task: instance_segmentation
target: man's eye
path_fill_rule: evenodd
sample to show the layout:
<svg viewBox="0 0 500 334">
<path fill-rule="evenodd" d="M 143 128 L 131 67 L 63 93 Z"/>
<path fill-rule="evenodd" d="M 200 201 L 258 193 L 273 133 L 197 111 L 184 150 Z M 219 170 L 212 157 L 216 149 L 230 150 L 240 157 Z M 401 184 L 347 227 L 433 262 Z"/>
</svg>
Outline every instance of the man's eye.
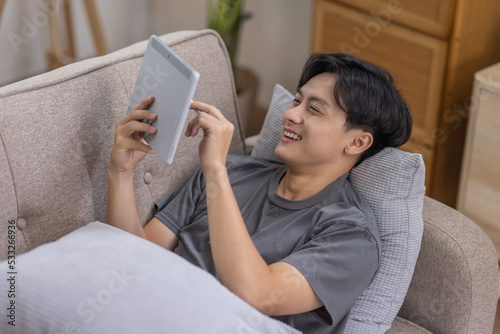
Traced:
<svg viewBox="0 0 500 334">
<path fill-rule="evenodd" d="M 313 106 L 310 107 L 310 108 L 313 112 L 317 114 L 321 114 L 321 111 Z"/>
<path fill-rule="evenodd" d="M 295 99 L 294 97 L 293 104 L 298 105 L 300 104 L 300 102 L 296 97 Z"/>
</svg>

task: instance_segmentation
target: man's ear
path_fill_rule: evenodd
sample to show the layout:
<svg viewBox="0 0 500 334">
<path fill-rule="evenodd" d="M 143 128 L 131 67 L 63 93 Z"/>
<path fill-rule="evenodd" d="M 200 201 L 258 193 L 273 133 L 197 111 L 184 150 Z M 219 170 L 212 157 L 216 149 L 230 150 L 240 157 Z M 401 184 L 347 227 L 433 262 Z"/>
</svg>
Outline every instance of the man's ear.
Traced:
<svg viewBox="0 0 500 334">
<path fill-rule="evenodd" d="M 345 153 L 349 155 L 360 155 L 369 148 L 370 148 L 373 143 L 373 135 L 367 131 L 359 130 L 353 130 L 353 135 L 351 140 L 345 148 Z"/>
</svg>

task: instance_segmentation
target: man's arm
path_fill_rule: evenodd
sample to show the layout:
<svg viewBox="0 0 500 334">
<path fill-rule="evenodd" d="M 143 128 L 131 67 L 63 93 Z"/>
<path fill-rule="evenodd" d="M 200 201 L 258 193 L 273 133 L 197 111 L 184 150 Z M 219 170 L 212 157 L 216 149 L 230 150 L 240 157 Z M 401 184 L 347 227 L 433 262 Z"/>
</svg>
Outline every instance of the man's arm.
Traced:
<svg viewBox="0 0 500 334">
<path fill-rule="evenodd" d="M 287 263 L 281 262 L 270 265 L 266 263 L 254 245 L 245 225 L 231 187 L 225 165 L 226 159 L 234 128 L 232 124 L 225 119 L 219 110 L 206 104 L 194 102 L 192 108 L 204 111 L 188 125 L 186 135 L 195 136 L 199 130 L 203 128 L 204 136 L 200 145 L 200 160 L 206 184 L 210 242 L 212 254 L 218 275 L 223 284 L 247 302 L 264 313 L 270 315 L 278 315 L 302 313 L 313 310 L 324 305 L 299 270 Z"/>
<path fill-rule="evenodd" d="M 321 307 L 322 303 L 300 271 L 290 264 L 283 262 L 279 262 L 269 265 L 264 260 L 253 243 L 242 218 L 227 177 L 227 172 L 221 169 L 219 173 L 205 176 L 207 184 L 207 189 L 211 195 L 207 197 L 210 243 L 216 269 L 222 283 L 240 297 L 264 313 L 270 315 L 280 315 L 301 313 Z"/>
<path fill-rule="evenodd" d="M 141 224 L 136 204 L 133 183 L 133 173 L 136 166 L 146 155 L 154 152 L 140 136 L 139 132 L 155 133 L 156 129 L 148 124 L 141 121 L 145 119 L 155 120 L 156 115 L 145 109 L 152 103 L 154 98 L 150 97 L 138 104 L 135 109 L 116 124 L 115 131 L 115 138 L 108 171 L 108 193 L 107 224 L 117 227 L 126 231 L 154 242 L 168 249 L 173 250 L 177 243 L 177 236 L 165 225 L 155 218 L 143 228 Z"/>
<path fill-rule="evenodd" d="M 158 219 L 154 218 L 143 228 L 141 224 L 136 205 L 132 178 L 119 175 L 108 172 L 108 200 L 107 223 L 109 224 L 146 239 L 167 249 L 173 251 L 177 245 L 178 241 L 177 235 Z"/>
<path fill-rule="evenodd" d="M 133 234 L 145 238 L 146 236 L 142 227 L 136 205 L 133 183 L 133 177 L 125 174 L 116 173 L 112 171 L 108 171 L 108 197 L 107 216 L 106 220 L 107 224 L 114 226 Z"/>
</svg>

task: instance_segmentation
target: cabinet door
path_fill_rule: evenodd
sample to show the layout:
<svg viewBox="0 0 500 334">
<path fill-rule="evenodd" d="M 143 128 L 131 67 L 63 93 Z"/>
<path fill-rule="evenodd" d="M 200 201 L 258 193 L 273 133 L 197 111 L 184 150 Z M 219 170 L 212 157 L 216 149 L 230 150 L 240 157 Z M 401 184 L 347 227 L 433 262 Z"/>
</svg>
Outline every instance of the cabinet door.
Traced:
<svg viewBox="0 0 500 334">
<path fill-rule="evenodd" d="M 443 84 L 447 45 L 444 41 L 411 30 L 393 23 L 385 24 L 368 13 L 361 12 L 326 0 L 316 0 L 313 23 L 313 31 L 312 52 L 345 52 L 350 53 L 359 58 L 373 62 L 388 69 L 393 75 L 399 89 L 405 97 L 412 110 L 412 115 L 414 124 L 412 137 L 404 149 L 422 154 L 427 167 L 426 183 L 431 182 L 431 168 L 433 161 L 435 145 L 439 138 L 438 127 L 440 104 Z"/>
<path fill-rule="evenodd" d="M 419 31 L 445 39 L 450 35 L 455 5 L 455 0 L 427 0 L 423 1 L 403 0 L 337 0 L 335 1 L 351 5 L 370 13 L 374 16 L 378 16 L 385 20 L 393 21 L 401 25 L 405 25 L 413 30 Z"/>
<path fill-rule="evenodd" d="M 500 128 L 500 96 L 490 91 L 479 82 L 474 91 L 474 97 L 467 132 L 467 140 L 463 163 L 457 209 L 476 222 L 488 235 L 493 241 L 500 259 L 500 226 L 499 222 L 500 216 L 500 170 L 498 166 L 500 162 L 500 137 L 498 129 Z"/>
</svg>

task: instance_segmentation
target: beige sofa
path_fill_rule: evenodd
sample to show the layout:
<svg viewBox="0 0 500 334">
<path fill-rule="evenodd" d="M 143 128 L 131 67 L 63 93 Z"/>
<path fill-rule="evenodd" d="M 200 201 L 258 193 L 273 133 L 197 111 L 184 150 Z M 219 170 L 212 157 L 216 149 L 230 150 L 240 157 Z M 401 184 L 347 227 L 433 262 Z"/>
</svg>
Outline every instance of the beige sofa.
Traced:
<svg viewBox="0 0 500 334">
<path fill-rule="evenodd" d="M 105 221 L 107 190 L 106 172 L 113 139 L 114 125 L 125 114 L 146 43 L 142 42 L 103 57 L 86 60 L 0 89 L 0 260 L 6 260 L 8 252 L 8 224 L 17 226 L 15 250 L 19 254 L 56 239 L 92 221 Z M 424 199 L 424 232 L 421 251 L 406 299 L 389 333 L 491 333 L 494 319 L 498 292 L 497 256 L 491 241 L 473 222 L 456 211 L 429 198 Z M 213 31 L 179 32 L 161 37 L 202 74 L 195 98 L 218 106 L 236 127 L 230 153 L 244 154 L 247 150 L 240 124 L 230 63 L 220 39 Z M 197 149 L 198 140 L 181 140 L 173 166 L 168 167 L 156 157 L 148 156 L 137 168 L 134 181 L 140 217 L 144 223 L 152 217 L 154 202 L 176 187 L 186 175 L 197 167 Z"/>
</svg>

